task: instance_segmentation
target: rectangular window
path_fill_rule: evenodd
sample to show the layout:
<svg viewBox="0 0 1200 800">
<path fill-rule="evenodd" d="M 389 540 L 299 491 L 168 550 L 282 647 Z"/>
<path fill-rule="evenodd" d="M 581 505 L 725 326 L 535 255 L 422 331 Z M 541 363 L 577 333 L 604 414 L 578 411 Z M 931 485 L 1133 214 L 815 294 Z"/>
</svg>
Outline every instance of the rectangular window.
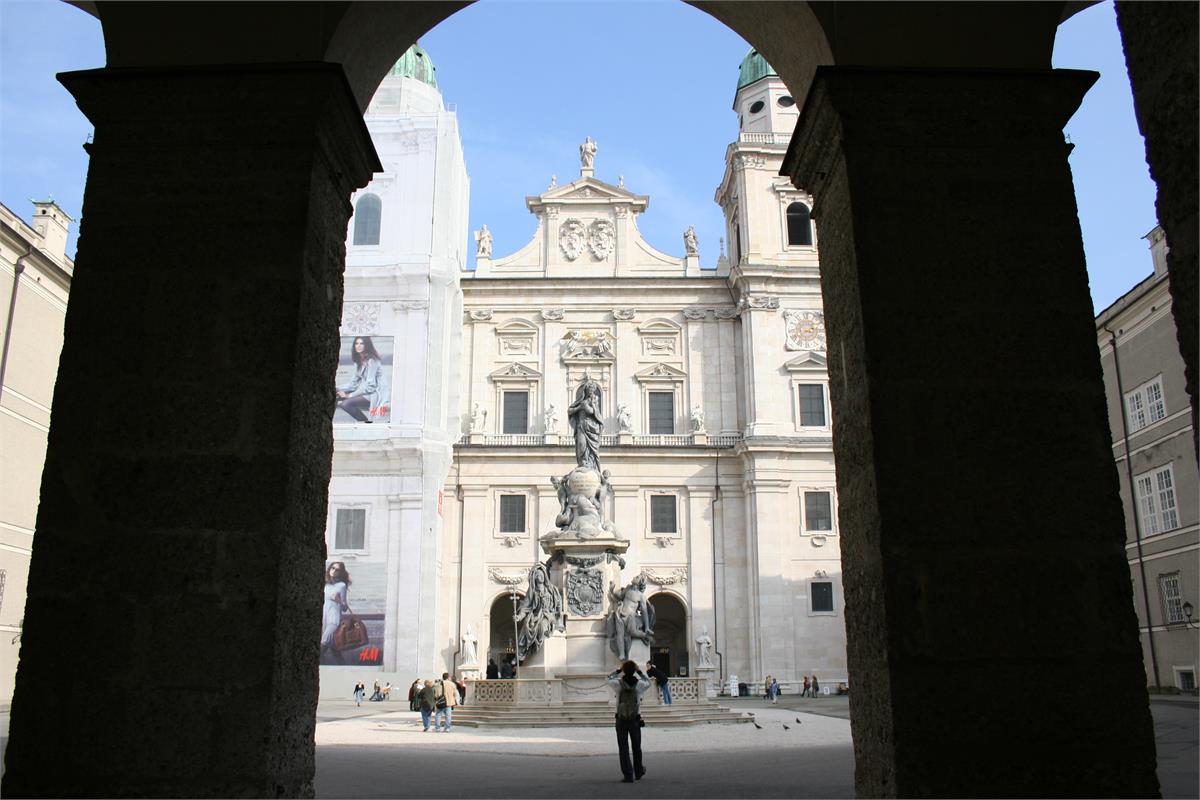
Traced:
<svg viewBox="0 0 1200 800">
<path fill-rule="evenodd" d="M 503 423 L 502 432 L 506 434 L 528 434 L 528 392 L 506 391 L 503 395 Z"/>
<path fill-rule="evenodd" d="M 525 510 L 526 496 L 522 495 L 500 495 L 500 533 L 522 533 L 526 531 Z"/>
<path fill-rule="evenodd" d="M 1173 468 L 1169 464 L 1164 467 L 1136 476 L 1137 502 L 1144 535 L 1151 535 L 1171 530 L 1179 526 L 1173 483 Z"/>
<path fill-rule="evenodd" d="M 1166 414 L 1160 375 L 1151 381 L 1138 387 L 1125 395 L 1126 413 L 1130 432 L 1136 431 L 1165 418 Z"/>
<path fill-rule="evenodd" d="M 806 491 L 804 495 L 805 517 L 805 532 L 833 531 L 831 493 L 824 491 Z"/>
<path fill-rule="evenodd" d="M 676 497 L 672 495 L 652 495 L 650 499 L 651 521 L 651 533 L 677 533 Z"/>
<path fill-rule="evenodd" d="M 1194 693 L 1196 690 L 1195 672 L 1191 670 L 1181 670 L 1178 672 L 1179 684 L 1178 688 L 1182 691 L 1190 693 Z"/>
<path fill-rule="evenodd" d="M 1181 624 L 1186 620 L 1182 607 L 1182 602 L 1179 572 L 1159 576 L 1159 583 L 1160 593 L 1164 607 L 1166 624 Z"/>
<path fill-rule="evenodd" d="M 811 610 L 815 613 L 828 613 L 834 611 L 833 594 L 833 586 L 832 582 L 822 581 L 815 581 L 810 584 L 811 590 Z"/>
<path fill-rule="evenodd" d="M 798 388 L 799 398 L 800 424 L 803 427 L 825 427 L 826 421 L 824 394 L 824 387 L 819 384 L 799 384 Z"/>
<path fill-rule="evenodd" d="M 365 550 L 365 532 L 366 508 L 340 508 L 336 510 L 334 544 L 334 550 Z"/>
<path fill-rule="evenodd" d="M 649 411 L 649 434 L 675 434 L 675 426 L 674 397 L 673 392 L 650 391 L 648 395 Z"/>
</svg>

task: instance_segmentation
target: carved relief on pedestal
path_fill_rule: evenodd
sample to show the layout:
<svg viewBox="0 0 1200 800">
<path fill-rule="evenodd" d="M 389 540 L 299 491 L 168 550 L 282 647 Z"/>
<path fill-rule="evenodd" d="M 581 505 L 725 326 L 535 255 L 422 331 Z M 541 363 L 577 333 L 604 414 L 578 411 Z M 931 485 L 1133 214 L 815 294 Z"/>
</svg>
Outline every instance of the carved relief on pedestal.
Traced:
<svg viewBox="0 0 1200 800">
<path fill-rule="evenodd" d="M 826 351 L 826 335 L 823 311 L 799 310 L 785 310 L 783 314 L 785 325 L 785 346 L 787 350 Z"/>
<path fill-rule="evenodd" d="M 603 589 L 603 573 L 598 569 L 580 569 L 568 572 L 566 578 L 568 611 L 575 616 L 589 616 L 597 614 L 601 608 L 604 594 Z"/>
</svg>

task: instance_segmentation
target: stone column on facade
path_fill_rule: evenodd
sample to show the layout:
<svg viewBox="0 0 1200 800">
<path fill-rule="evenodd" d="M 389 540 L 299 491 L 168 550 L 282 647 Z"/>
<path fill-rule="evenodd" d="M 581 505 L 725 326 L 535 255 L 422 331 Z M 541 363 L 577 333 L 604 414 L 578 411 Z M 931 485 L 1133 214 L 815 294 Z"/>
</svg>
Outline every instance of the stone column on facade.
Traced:
<svg viewBox="0 0 1200 800">
<path fill-rule="evenodd" d="M 1167 257 L 1172 309 L 1180 352 L 1184 361 L 1186 386 L 1191 402 L 1193 451 L 1200 456 L 1200 400 L 1197 387 L 1200 318 L 1197 238 L 1198 234 L 1197 139 L 1200 128 L 1197 96 L 1198 48 L 1197 26 L 1200 6 L 1194 3 L 1139 3 L 1123 1 L 1115 3 L 1140 132 L 1145 137 L 1147 162 L 1158 189 L 1156 206 L 1159 223 L 1165 232 L 1169 250 Z"/>
<path fill-rule="evenodd" d="M 478 668 L 481 672 L 487 661 L 486 641 L 489 633 L 483 628 L 490 600 L 488 592 L 489 586 L 485 557 L 488 532 L 481 529 L 488 492 L 487 486 L 478 485 L 464 486 L 461 491 L 461 499 L 450 501 L 456 502 L 459 515 L 458 530 L 448 532 L 458 538 L 460 549 L 458 555 L 461 567 L 458 591 L 457 629 L 456 634 L 460 643 L 468 625 L 473 626 L 477 639 Z M 476 524 L 466 525 L 466 521 L 475 521 Z"/>
<path fill-rule="evenodd" d="M 416 641 L 419 620 L 413 608 L 419 607 L 419 588 L 422 584 L 421 565 L 418 556 L 421 547 L 420 524 L 420 496 L 387 495 L 388 520 L 386 573 L 388 577 L 387 597 L 385 606 L 384 671 L 417 674 L 417 654 L 411 643 Z"/>
<path fill-rule="evenodd" d="M 350 193 L 381 167 L 339 65 L 308 64 L 212 69 L 104 69 L 66 74 L 61 78 L 95 127 L 83 211 L 88 227 L 79 242 L 45 464 L 3 786 L 4 796 L 159 795 L 308 795 L 312 794 L 321 573 L 332 448 L 331 418 Z M 64 647 L 76 663 L 94 668 L 85 684 L 63 690 Z M 62 720 L 69 717 L 86 750 L 62 748 Z M 89 714 L 76 714 L 84 691 Z"/>
<path fill-rule="evenodd" d="M 1107 424 L 1093 318 L 1063 127 L 1097 76 L 1077 71 L 950 72 L 820 68 L 784 165 L 796 185 L 811 189 L 822 234 L 822 284 L 828 332 L 835 434 L 857 792 L 863 796 L 966 795 L 986 785 L 992 794 L 1157 796 L 1154 744 Z M 1033 681 L 1045 691 L 1004 691 Z M 910 187 L 903 203 L 895 203 L 895 187 Z"/>
<path fill-rule="evenodd" d="M 778 303 L 764 294 L 743 294 L 744 307 L 741 314 L 742 334 L 741 350 L 746 414 L 746 435 L 751 436 L 771 435 L 778 433 L 780 426 L 774 415 L 784 413 L 772 399 L 779 380 L 778 360 L 766 357 L 777 349 L 783 350 L 782 319 L 778 310 Z"/>
<path fill-rule="evenodd" d="M 756 588 L 754 606 L 751 610 L 752 628 L 750 632 L 749 675 L 741 675 L 743 681 L 759 680 L 769 673 L 785 672 L 792 662 L 793 602 L 781 566 L 787 559 L 786 537 L 799 533 L 786 504 L 789 497 L 790 482 L 784 479 L 761 477 L 751 471 L 746 480 L 747 502 L 751 509 L 749 534 L 751 546 L 748 561 L 749 579 Z"/>
<path fill-rule="evenodd" d="M 705 486 L 689 486 L 688 493 L 689 515 L 689 540 L 686 544 L 688 581 L 686 590 L 689 616 L 686 637 L 690 668 L 689 675 L 705 677 L 708 696 L 715 696 L 717 690 L 714 666 L 702 673 L 695 640 L 702 628 L 707 626 L 710 638 L 715 627 L 715 600 L 713 574 L 713 534 L 715 489 Z"/>
</svg>

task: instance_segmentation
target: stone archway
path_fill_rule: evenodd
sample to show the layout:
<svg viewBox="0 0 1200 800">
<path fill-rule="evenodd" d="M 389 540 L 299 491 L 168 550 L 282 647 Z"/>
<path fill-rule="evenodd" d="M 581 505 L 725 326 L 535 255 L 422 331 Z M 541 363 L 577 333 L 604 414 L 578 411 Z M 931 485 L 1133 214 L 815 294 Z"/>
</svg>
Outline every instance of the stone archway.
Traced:
<svg viewBox="0 0 1200 800">
<path fill-rule="evenodd" d="M 504 663 L 504 658 L 515 658 L 515 644 L 517 635 L 513 623 L 513 602 L 508 594 L 497 595 L 489 607 L 488 618 L 488 639 L 486 645 L 486 658 L 494 658 L 498 667 Z M 523 596 L 520 592 L 517 596 L 518 605 Z"/>
<path fill-rule="evenodd" d="M 662 591 L 651 596 L 650 601 L 654 608 L 656 619 L 655 624 L 654 643 L 651 647 L 651 660 L 661 669 L 671 676 L 690 675 L 690 666 L 688 640 L 689 619 L 685 603 L 671 592 Z"/>
<path fill-rule="evenodd" d="M 99 4 L 109 67 L 62 78 L 95 127 L 76 269 L 47 450 L 3 788 L 6 795 L 309 795 L 312 789 L 318 597 L 331 444 L 329 421 L 349 194 L 379 168 L 359 114 L 389 65 L 419 36 L 461 6 L 433 3 Z M 858 794 L 1154 795 L 1157 791 L 1152 738 L 1083 260 L 1062 127 L 1089 84 L 1087 74 L 1049 70 L 1050 45 L 1065 4 L 714 3 L 698 4 L 759 48 L 806 106 L 785 169 L 819 198 L 812 215 L 823 225 L 822 279 L 829 332 Z M 1173 248 L 1192 243 L 1169 267 L 1195 274 L 1194 190 L 1163 218 Z M 91 671 L 86 690 L 59 687 L 63 640 Z M 236 360 L 238 342 L 270 341 L 272 357 L 250 370 Z M 95 712 L 76 722 L 77 747 L 62 750 L 60 721 L 83 701 Z M 1190 163 L 1184 185 L 1196 186 L 1194 149 L 1176 161 L 1151 151 L 1153 175 Z M 1151 36 L 1125 37 L 1153 62 L 1173 59 Z M 1002 694 L 995 687 L 1025 683 L 1033 672 L 1054 692 Z M 1122 18 L 1125 34 L 1144 15 L 1181 13 L 1158 5 Z M 1181 337 L 1196 329 L 1193 317 L 1177 321 Z M 929 674 L 953 691 L 928 693 Z M 141 413 L 129 415 L 131 386 Z"/>
</svg>

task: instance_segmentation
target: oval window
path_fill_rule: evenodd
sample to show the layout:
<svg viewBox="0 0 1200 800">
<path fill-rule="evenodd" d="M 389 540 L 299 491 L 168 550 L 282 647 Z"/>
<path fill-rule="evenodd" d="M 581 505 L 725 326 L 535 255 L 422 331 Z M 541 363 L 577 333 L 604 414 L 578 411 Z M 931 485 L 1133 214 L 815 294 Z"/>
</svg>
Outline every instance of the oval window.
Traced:
<svg viewBox="0 0 1200 800">
<path fill-rule="evenodd" d="M 760 100 L 753 103 L 749 108 L 750 113 L 754 114 L 758 113 L 762 111 L 764 107 L 764 102 Z"/>
<path fill-rule="evenodd" d="M 779 98 L 777 102 L 780 107 L 786 108 L 794 106 L 794 100 L 791 96 L 785 95 Z"/>
</svg>

